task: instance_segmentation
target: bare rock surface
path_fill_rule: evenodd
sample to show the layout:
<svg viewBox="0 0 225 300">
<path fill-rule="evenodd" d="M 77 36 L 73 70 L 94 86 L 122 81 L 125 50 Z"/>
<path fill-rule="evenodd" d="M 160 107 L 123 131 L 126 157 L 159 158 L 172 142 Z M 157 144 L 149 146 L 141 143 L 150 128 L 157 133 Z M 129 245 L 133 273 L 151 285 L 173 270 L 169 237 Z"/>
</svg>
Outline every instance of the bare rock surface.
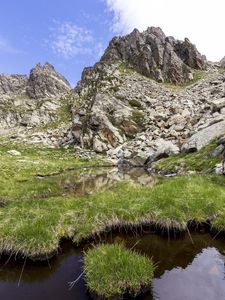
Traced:
<svg viewBox="0 0 225 300">
<path fill-rule="evenodd" d="M 56 71 L 52 65 L 48 63 L 47 63 L 42 66 L 38 64 L 31 70 L 29 78 L 27 83 L 26 90 L 27 94 L 32 98 L 38 99 L 38 98 L 58 96 L 66 93 L 70 91 L 71 88 L 69 83 L 62 75 L 57 72 Z"/>
<path fill-rule="evenodd" d="M 224 56 L 220 62 L 220 66 L 223 68 L 225 68 L 225 58 Z"/>
<path fill-rule="evenodd" d="M 210 143 L 212 141 L 220 137 L 225 135 L 225 119 L 224 121 L 214 124 L 198 132 L 191 137 L 182 147 L 182 151 L 186 152 L 195 151 L 199 150 Z"/>
<path fill-rule="evenodd" d="M 198 69 L 202 70 L 206 68 L 206 58 L 198 52 L 197 48 L 187 38 L 183 41 L 176 40 L 172 37 L 166 37 L 164 33 L 160 28 L 154 27 L 149 27 L 145 32 L 139 32 L 136 28 L 131 34 L 121 37 L 116 37 L 112 39 L 101 60 L 103 62 L 108 63 L 120 60 L 128 62 L 137 70 L 144 75 L 154 79 L 160 82 L 167 81 L 177 84 L 189 80 L 192 75 L 192 69 Z"/>
<path fill-rule="evenodd" d="M 0 95 L 8 93 L 20 93 L 25 92 L 25 90 L 28 78 L 26 75 L 22 75 L 0 74 Z"/>
<path fill-rule="evenodd" d="M 0 74 L 0 129 L 1 127 L 0 135 L 3 135 L 9 128 L 12 129 L 19 126 L 24 127 L 32 127 L 32 128 L 44 125 L 58 120 L 58 118 L 63 106 L 65 107 L 66 103 L 65 99 L 68 95 L 71 89 L 70 85 L 64 77 L 55 70 L 53 66 L 47 63 L 43 66 L 37 63 L 36 67 L 31 70 L 29 77 L 25 75 Z"/>
</svg>

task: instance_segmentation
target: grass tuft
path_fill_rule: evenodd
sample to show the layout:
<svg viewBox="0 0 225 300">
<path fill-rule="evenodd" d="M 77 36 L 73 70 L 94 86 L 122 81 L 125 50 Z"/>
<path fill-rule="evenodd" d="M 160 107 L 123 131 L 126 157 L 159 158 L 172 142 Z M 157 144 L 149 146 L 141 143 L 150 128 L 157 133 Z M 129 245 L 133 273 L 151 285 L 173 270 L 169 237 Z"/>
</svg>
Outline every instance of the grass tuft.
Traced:
<svg viewBox="0 0 225 300">
<path fill-rule="evenodd" d="M 120 297 L 127 293 L 132 296 L 135 296 L 145 289 L 150 287 L 154 272 L 155 266 L 151 260 L 144 256 L 126 249 L 123 245 L 115 244 L 113 245 L 103 244 L 88 251 L 85 256 L 84 261 L 84 269 L 87 286 L 90 292 L 104 299 Z"/>
</svg>

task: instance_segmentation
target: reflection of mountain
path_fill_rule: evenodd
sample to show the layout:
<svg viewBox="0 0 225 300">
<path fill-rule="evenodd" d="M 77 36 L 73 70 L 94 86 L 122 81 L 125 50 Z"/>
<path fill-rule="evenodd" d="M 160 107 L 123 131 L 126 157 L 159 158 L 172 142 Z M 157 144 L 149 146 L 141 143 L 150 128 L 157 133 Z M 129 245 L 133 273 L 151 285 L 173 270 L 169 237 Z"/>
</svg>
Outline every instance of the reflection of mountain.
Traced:
<svg viewBox="0 0 225 300">
<path fill-rule="evenodd" d="M 161 278 L 154 280 L 152 287 L 154 296 L 155 294 L 155 299 L 166 300 L 191 300 L 189 299 L 198 300 L 206 299 L 209 300 L 224 300 L 225 298 L 224 259 L 215 248 L 207 248 L 194 258 L 193 262 L 186 269 L 180 268 L 175 268 L 170 271 L 166 271 Z"/>
<path fill-rule="evenodd" d="M 68 173 L 63 174 L 54 179 L 58 181 L 59 186 L 64 189 L 65 194 L 80 195 L 95 192 L 100 190 L 104 188 L 110 187 L 114 182 L 122 180 L 132 181 L 144 185 L 151 185 L 155 183 L 157 179 L 156 175 L 149 174 L 147 171 L 142 168 L 124 169 L 112 168 L 114 169 L 103 170 L 105 169 L 92 169 L 88 170 L 82 169 L 78 172 Z"/>
</svg>

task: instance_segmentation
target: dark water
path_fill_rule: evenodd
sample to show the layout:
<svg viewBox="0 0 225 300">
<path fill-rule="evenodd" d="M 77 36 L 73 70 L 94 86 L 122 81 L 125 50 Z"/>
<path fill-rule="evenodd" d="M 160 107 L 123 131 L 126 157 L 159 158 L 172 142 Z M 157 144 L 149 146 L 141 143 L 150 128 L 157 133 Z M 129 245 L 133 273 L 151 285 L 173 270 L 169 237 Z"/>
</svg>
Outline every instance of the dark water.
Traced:
<svg viewBox="0 0 225 300">
<path fill-rule="evenodd" d="M 152 285 L 152 291 L 137 298 L 139 300 L 150 300 L 154 299 L 165 300 L 225 300 L 225 240 L 213 240 L 208 233 L 196 233 L 192 232 L 193 245 L 188 235 L 175 240 L 162 237 L 152 234 L 147 234 L 143 236 L 135 236 L 118 234 L 107 237 L 106 241 L 110 243 L 119 242 L 124 243 L 129 249 L 136 245 L 135 249 L 153 259 L 158 265 Z M 91 298 L 86 294 L 86 289 L 82 278 L 77 282 L 73 288 L 69 290 L 69 283 L 75 280 L 82 272 L 82 265 L 83 251 L 87 250 L 88 245 L 83 248 L 74 248 L 70 242 L 66 242 L 61 247 L 59 255 L 48 262 L 41 263 L 20 260 L 10 259 L 3 257 L 0 260 L 0 300 L 37 300 L 41 299 L 46 300 L 87 300 Z M 96 191 L 109 186 L 119 180 L 128 180 L 137 182 L 144 185 L 152 185 L 159 180 L 158 178 L 149 174 L 143 169 L 134 169 L 120 170 L 116 169 L 106 170 L 87 170 L 83 169 L 78 172 L 70 172 L 50 179 L 60 186 L 64 194 L 78 195 L 89 193 Z"/>
<path fill-rule="evenodd" d="M 224 257 L 225 244 L 223 240 L 213 240 L 209 234 L 205 233 L 192 233 L 193 245 L 188 235 L 176 240 L 164 238 L 153 234 L 147 234 L 143 236 L 131 236 L 115 235 L 107 238 L 107 242 L 121 242 L 125 243 L 127 247 L 131 248 L 138 242 L 134 249 L 145 254 L 153 259 L 158 265 L 152 285 L 152 291 L 137 298 L 139 300 L 148 300 L 152 299 L 169 300 L 225 300 L 225 255 Z M 65 243 L 58 257 L 51 260 L 47 263 L 34 263 L 27 261 L 22 276 L 19 286 L 18 285 L 23 264 L 23 261 L 18 261 L 10 260 L 5 267 L 3 265 L 7 259 L 1 259 L 2 268 L 0 272 L 0 299 L 9 300 L 35 300 L 40 299 L 57 300 L 66 299 L 87 300 L 91 298 L 87 295 L 84 283 L 82 279 L 77 282 L 74 287 L 70 291 L 68 283 L 75 280 L 82 272 L 82 261 L 83 251 L 88 249 L 86 248 L 75 249 L 70 243 Z"/>
</svg>

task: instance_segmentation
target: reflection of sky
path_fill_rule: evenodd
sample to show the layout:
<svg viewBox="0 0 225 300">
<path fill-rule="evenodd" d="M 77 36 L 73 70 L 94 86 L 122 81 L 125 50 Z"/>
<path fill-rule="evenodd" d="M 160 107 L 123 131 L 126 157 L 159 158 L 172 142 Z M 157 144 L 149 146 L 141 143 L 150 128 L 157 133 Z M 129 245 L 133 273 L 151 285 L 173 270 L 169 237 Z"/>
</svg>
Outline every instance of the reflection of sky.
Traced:
<svg viewBox="0 0 225 300">
<path fill-rule="evenodd" d="M 166 271 L 159 279 L 155 279 L 152 284 L 153 290 L 153 294 L 155 295 L 155 299 L 166 300 L 225 300 L 225 280 L 224 275 L 225 269 L 224 264 L 225 258 L 214 248 L 207 248 L 202 251 L 193 261 L 191 265 L 184 269 L 180 268 L 175 268 L 170 271 Z"/>
</svg>

